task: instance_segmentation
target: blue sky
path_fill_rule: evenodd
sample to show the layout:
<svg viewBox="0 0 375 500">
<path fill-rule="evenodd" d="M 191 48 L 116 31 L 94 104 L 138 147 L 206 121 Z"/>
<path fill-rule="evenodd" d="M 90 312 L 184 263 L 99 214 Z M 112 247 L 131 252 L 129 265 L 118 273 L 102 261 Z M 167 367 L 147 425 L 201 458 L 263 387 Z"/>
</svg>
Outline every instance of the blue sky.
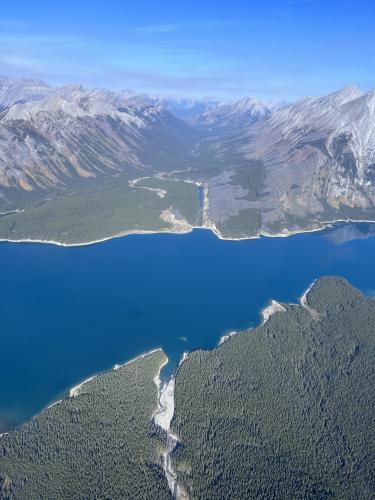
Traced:
<svg viewBox="0 0 375 500">
<path fill-rule="evenodd" d="M 232 0 L 148 1 L 144 0 L 122 1 L 112 0 L 90 1 L 68 0 L 42 1 L 2 0 L 0 11 L 0 74 L 40 77 L 54 84 L 77 82 L 90 86 L 102 86 L 116 89 L 129 88 L 141 91 L 192 96 L 217 96 L 223 98 L 236 98 L 248 95 L 254 95 L 264 99 L 294 99 L 304 95 L 324 94 L 353 82 L 365 90 L 375 87 L 375 7 L 372 1 L 332 0 Z"/>
</svg>

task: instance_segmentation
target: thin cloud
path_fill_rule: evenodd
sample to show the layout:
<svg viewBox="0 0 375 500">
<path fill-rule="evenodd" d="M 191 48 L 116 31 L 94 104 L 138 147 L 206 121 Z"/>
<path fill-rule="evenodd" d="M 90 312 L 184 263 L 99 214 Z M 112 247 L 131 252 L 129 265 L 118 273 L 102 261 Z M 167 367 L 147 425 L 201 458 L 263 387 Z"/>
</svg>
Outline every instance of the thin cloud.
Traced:
<svg viewBox="0 0 375 500">
<path fill-rule="evenodd" d="M 12 19 L 0 18 L 0 27 L 5 28 L 11 29 L 18 28 L 23 28 L 27 26 L 29 26 L 29 24 L 27 21 Z"/>
<path fill-rule="evenodd" d="M 60 45 L 76 43 L 79 41 L 77 38 L 58 35 L 48 35 L 50 34 L 42 35 L 22 34 L 16 33 L 6 33 L 0 35 L 0 43 L 16 45 L 22 45 L 30 47 L 34 45 L 51 44 L 58 44 Z"/>
<path fill-rule="evenodd" d="M 135 29 L 139 32 L 142 33 L 166 33 L 175 31 L 182 25 L 174 24 L 159 24 L 157 25 L 142 26 Z"/>
<path fill-rule="evenodd" d="M 0 64 L 6 67 L 23 69 L 36 71 L 36 70 L 40 69 L 40 64 L 38 60 L 30 58 L 29 56 L 15 55 L 10 55 L 0 55 Z"/>
<path fill-rule="evenodd" d="M 243 22 L 238 22 L 234 23 L 231 21 L 214 21 L 196 22 L 177 23 L 155 24 L 136 27 L 135 31 L 142 33 L 170 33 L 185 30 L 203 30 L 213 28 L 227 27 L 230 26 L 244 24 Z"/>
</svg>

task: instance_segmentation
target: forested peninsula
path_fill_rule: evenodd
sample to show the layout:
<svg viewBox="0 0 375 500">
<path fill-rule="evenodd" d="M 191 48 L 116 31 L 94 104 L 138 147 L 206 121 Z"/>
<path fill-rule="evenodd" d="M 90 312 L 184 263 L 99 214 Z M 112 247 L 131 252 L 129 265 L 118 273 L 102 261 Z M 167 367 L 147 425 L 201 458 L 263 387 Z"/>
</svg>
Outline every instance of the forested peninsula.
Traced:
<svg viewBox="0 0 375 500">
<path fill-rule="evenodd" d="M 173 417 L 167 433 L 155 424 L 154 415 L 160 404 L 160 370 L 167 360 L 162 350 L 157 350 L 115 369 L 98 375 L 73 389 L 69 397 L 40 413 L 29 422 L 0 438 L 0 499 L 104 498 L 161 499 L 173 497 L 166 478 L 164 464 L 175 474 L 177 498 L 205 499 L 212 498 L 317 498 L 374 498 L 375 492 L 375 362 L 375 300 L 364 295 L 342 278 L 328 277 L 319 279 L 306 293 L 299 304 L 281 304 L 274 302 L 264 313 L 264 322 L 257 327 L 233 335 L 212 351 L 194 351 L 185 356 L 174 376 L 174 391 L 169 394 L 169 402 Z M 178 442 L 175 448 L 167 447 L 168 433 Z"/>
</svg>

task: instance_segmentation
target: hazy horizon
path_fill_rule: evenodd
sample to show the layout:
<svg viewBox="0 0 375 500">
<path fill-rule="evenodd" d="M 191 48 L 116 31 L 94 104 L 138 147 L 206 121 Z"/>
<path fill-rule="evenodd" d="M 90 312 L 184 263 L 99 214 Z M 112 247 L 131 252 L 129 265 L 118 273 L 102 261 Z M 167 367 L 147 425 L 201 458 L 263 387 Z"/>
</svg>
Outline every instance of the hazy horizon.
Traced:
<svg viewBox="0 0 375 500">
<path fill-rule="evenodd" d="M 217 95 L 201 95 L 191 96 L 176 92 L 159 92 L 156 90 L 153 92 L 140 91 L 135 88 L 123 88 L 125 87 L 114 88 L 96 85 L 84 85 L 78 81 L 69 81 L 58 84 L 54 84 L 50 81 L 44 79 L 37 75 L 13 75 L 0 73 L 0 78 L 8 78 L 18 80 L 38 80 L 57 89 L 66 86 L 81 86 L 86 89 L 91 90 L 97 89 L 108 90 L 115 92 L 128 92 L 137 96 L 148 96 L 154 98 L 169 99 L 173 100 L 205 102 L 213 101 L 213 103 L 228 104 L 247 99 L 252 99 L 257 100 L 261 103 L 272 105 L 280 103 L 291 104 L 307 97 L 323 97 L 340 91 L 348 87 L 355 87 L 364 93 L 375 89 L 364 89 L 352 82 L 346 84 L 339 88 L 333 89 L 326 94 L 309 93 L 294 99 L 273 98 L 263 99 L 256 95 L 252 94 L 246 94 L 230 97 L 221 97 Z"/>
<path fill-rule="evenodd" d="M 197 98 L 212 96 L 221 99 L 237 99 L 250 95 L 265 100 L 295 100 L 306 95 L 325 95 L 353 82 L 364 91 L 375 87 L 372 49 L 375 45 L 375 10 L 369 1 L 333 0 L 324 4 L 317 0 L 289 0 L 282 3 L 275 0 L 267 0 L 261 4 L 239 0 L 230 3 L 207 1 L 203 5 L 194 0 L 187 6 L 179 2 L 165 1 L 156 8 L 153 2 L 141 0 L 135 4 L 127 1 L 110 0 L 105 3 L 64 1 L 64 6 L 42 2 L 32 5 L 24 0 L 16 3 L 5 0 L 2 4 L 0 19 L 0 74 L 12 76 L 31 76 L 59 85 L 75 82 L 91 87 L 103 87 L 116 90 L 124 88 L 146 93 Z"/>
</svg>

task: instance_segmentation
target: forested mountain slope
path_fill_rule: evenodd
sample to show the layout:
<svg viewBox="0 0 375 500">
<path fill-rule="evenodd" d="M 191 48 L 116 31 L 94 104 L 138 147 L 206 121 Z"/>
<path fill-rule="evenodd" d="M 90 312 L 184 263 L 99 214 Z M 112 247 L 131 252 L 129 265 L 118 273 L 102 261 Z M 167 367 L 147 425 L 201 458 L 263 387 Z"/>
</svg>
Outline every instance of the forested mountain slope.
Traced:
<svg viewBox="0 0 375 500">
<path fill-rule="evenodd" d="M 321 278 L 298 305 L 283 304 L 273 308 L 274 312 L 262 326 L 236 335 L 211 352 L 199 351 L 191 353 L 177 372 L 175 386 L 175 412 L 171 428 L 181 441 L 173 456 L 173 464 L 182 485 L 193 499 L 218 498 L 369 498 L 375 495 L 375 441 L 374 436 L 375 414 L 375 300 L 364 296 L 341 278 Z"/>
<path fill-rule="evenodd" d="M 168 486 L 161 467 L 161 455 L 164 443 L 158 436 L 150 417 L 157 407 L 158 392 L 154 380 L 167 358 L 161 349 L 114 370 L 100 374 L 74 391 L 71 397 L 45 410 L 18 429 L 0 438 L 0 499 L 54 499 L 111 498 L 116 499 L 129 498 L 161 499 L 170 498 Z"/>
</svg>

